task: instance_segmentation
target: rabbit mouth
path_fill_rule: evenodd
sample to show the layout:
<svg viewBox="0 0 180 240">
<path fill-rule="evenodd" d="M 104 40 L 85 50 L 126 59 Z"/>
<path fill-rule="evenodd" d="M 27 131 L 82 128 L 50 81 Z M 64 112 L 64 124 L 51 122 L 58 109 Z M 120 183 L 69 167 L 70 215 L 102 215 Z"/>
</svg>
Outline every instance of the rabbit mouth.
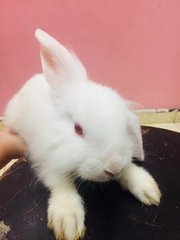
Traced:
<svg viewBox="0 0 180 240">
<path fill-rule="evenodd" d="M 115 174 L 106 170 L 104 171 L 106 175 L 109 180 L 114 180 L 118 178 L 120 174 L 121 173 L 117 173 Z"/>
<path fill-rule="evenodd" d="M 105 182 L 103 183 L 108 182 L 114 180 L 116 180 L 117 179 L 119 175 L 115 175 L 107 173 L 104 172 L 103 174 L 91 177 L 82 178 L 82 179 L 94 182 L 98 182 L 102 183 Z"/>
</svg>

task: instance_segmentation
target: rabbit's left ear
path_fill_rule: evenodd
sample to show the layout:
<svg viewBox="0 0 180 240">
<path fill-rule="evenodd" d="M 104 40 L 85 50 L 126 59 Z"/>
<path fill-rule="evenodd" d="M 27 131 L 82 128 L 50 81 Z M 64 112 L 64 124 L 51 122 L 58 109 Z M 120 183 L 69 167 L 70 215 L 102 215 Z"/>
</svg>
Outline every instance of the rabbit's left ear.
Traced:
<svg viewBox="0 0 180 240">
<path fill-rule="evenodd" d="M 144 159 L 143 141 L 142 140 L 141 128 L 137 117 L 136 115 L 129 111 L 128 112 L 128 130 L 129 134 L 131 137 L 133 143 L 134 149 L 133 157 L 139 159 L 137 160 L 143 161 Z"/>
<path fill-rule="evenodd" d="M 86 79 L 86 71 L 84 67 L 80 61 L 74 54 L 70 52 L 61 44 L 47 33 L 39 29 L 35 30 L 35 35 L 39 42 L 41 46 L 41 58 L 43 73 L 50 86 L 56 91 L 57 87 L 62 85 L 62 83 L 70 82 L 79 81 Z"/>
</svg>

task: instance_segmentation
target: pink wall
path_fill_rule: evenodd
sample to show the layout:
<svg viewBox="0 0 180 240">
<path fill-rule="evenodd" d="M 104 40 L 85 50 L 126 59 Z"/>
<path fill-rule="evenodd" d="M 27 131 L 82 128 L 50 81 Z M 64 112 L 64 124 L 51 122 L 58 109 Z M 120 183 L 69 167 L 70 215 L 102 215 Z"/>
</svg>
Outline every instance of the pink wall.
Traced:
<svg viewBox="0 0 180 240">
<path fill-rule="evenodd" d="M 39 45 L 36 41 L 33 35 L 35 29 L 39 27 L 47 31 L 67 46 L 71 46 L 84 63 L 92 79 L 109 85 L 117 89 L 124 97 L 138 102 L 142 104 L 144 108 L 171 108 L 180 107 L 180 6 L 180 1 L 176 0 L 153 0 L 149 1 L 139 0 L 75 0 L 34 0 L 28 1 L 20 0 L 16 1 L 6 0 L 2 0 L 0 8 L 0 114 L 2 114 L 4 106 L 8 100 L 30 76 L 36 72 L 41 70 L 39 56 Z"/>
</svg>

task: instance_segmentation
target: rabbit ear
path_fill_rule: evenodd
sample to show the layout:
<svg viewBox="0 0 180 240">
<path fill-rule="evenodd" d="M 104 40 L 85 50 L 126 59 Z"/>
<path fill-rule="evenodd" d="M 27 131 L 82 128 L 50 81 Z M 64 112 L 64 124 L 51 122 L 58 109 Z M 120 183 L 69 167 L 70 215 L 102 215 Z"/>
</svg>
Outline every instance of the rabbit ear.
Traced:
<svg viewBox="0 0 180 240">
<path fill-rule="evenodd" d="M 128 112 L 128 131 L 132 139 L 134 147 L 134 153 L 133 157 L 139 159 L 137 160 L 143 161 L 144 159 L 144 155 L 143 144 L 141 130 L 138 119 L 136 115 L 129 111 Z"/>
<path fill-rule="evenodd" d="M 84 67 L 79 60 L 75 55 L 71 53 L 56 40 L 49 35 L 45 32 L 39 29 L 38 28 L 35 32 L 35 36 L 38 40 L 41 46 L 41 58 L 43 73 L 46 79 L 52 87 L 56 89 L 56 88 L 62 81 L 64 82 L 74 80 L 79 81 L 83 79 L 86 79 L 86 71 Z"/>
</svg>

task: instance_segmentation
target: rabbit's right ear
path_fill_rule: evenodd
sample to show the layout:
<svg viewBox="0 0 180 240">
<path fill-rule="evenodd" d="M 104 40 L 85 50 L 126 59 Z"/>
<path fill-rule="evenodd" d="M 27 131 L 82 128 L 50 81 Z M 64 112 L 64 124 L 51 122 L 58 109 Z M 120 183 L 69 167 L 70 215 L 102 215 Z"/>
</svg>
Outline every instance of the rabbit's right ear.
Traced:
<svg viewBox="0 0 180 240">
<path fill-rule="evenodd" d="M 133 156 L 133 157 L 139 159 L 137 160 L 143 161 L 144 159 L 143 141 L 142 140 L 141 128 L 137 117 L 135 114 L 129 111 L 128 112 L 128 130 L 129 134 L 131 137 L 133 144 L 134 149 Z"/>
<path fill-rule="evenodd" d="M 61 82 L 65 83 L 67 81 L 80 81 L 87 78 L 86 71 L 84 67 L 76 56 L 70 52 L 56 40 L 49 35 L 45 32 L 39 29 L 38 28 L 35 32 L 35 36 L 38 40 L 41 46 L 41 58 L 43 73 L 46 79 L 53 88 L 56 89 Z"/>
</svg>

